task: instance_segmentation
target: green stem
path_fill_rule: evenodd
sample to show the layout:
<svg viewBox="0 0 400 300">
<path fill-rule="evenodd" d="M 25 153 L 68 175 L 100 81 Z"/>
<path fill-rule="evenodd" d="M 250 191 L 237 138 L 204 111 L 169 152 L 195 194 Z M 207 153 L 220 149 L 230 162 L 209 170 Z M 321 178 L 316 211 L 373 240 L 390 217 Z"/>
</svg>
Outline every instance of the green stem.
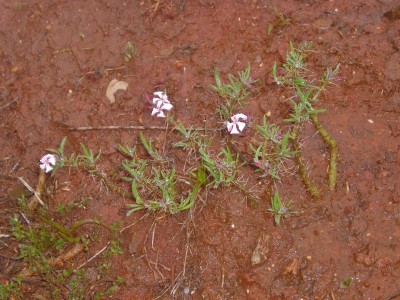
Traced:
<svg viewBox="0 0 400 300">
<path fill-rule="evenodd" d="M 73 233 L 74 232 L 72 232 L 61 225 L 60 224 L 47 219 L 41 216 L 38 217 L 43 221 L 58 231 L 61 236 L 67 241 L 73 243 L 77 242 L 81 239 L 75 237 Z"/>
<path fill-rule="evenodd" d="M 241 184 L 236 181 L 233 181 L 233 184 L 249 199 L 252 207 L 255 208 L 259 206 L 256 196 L 253 196 L 252 193 Z"/>
<path fill-rule="evenodd" d="M 298 124 L 297 123 L 293 130 L 291 138 L 294 149 L 296 151 L 295 158 L 296 161 L 298 166 L 300 175 L 303 182 L 305 186 L 307 191 L 311 194 L 312 197 L 316 198 L 320 198 L 321 194 L 318 188 L 314 183 L 309 175 L 307 169 L 302 160 L 301 149 L 298 142 L 298 138 L 300 133 L 300 125 Z"/>
<path fill-rule="evenodd" d="M 194 186 L 192 191 L 189 195 L 180 205 L 180 210 L 183 210 L 190 209 L 194 204 L 198 194 L 202 186 L 206 184 L 206 169 L 202 166 L 201 165 L 198 169 L 197 176 L 197 180 Z"/>
<path fill-rule="evenodd" d="M 93 219 L 89 219 L 81 220 L 77 221 L 74 225 L 72 225 L 70 229 L 65 228 L 65 227 L 58 223 L 47 219 L 41 216 L 39 216 L 40 219 L 52 227 L 57 230 L 62 237 L 69 242 L 74 243 L 79 242 L 81 238 L 75 236 L 74 234 L 77 229 L 82 226 L 86 224 L 94 224 L 99 225 L 105 227 L 110 230 L 112 230 L 111 229 L 97 220 Z"/>
<path fill-rule="evenodd" d="M 329 147 L 330 151 L 330 159 L 329 164 L 328 179 L 329 187 L 331 191 L 335 190 L 337 178 L 337 167 L 338 147 L 336 141 L 331 137 L 327 131 L 322 125 L 319 121 L 317 115 L 313 114 L 309 117 L 324 141 Z"/>
</svg>

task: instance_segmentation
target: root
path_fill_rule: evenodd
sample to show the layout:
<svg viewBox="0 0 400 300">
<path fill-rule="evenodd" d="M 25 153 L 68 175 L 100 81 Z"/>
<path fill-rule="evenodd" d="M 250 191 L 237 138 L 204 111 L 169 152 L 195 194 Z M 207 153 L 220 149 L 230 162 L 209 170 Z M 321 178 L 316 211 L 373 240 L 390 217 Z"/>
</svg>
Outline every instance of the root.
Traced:
<svg viewBox="0 0 400 300">
<path fill-rule="evenodd" d="M 38 204 L 45 206 L 44 202 L 41 199 L 42 194 L 45 188 L 46 177 L 46 173 L 45 172 L 41 170 L 39 176 L 37 185 L 35 191 L 32 191 L 34 194 L 28 202 L 28 206 L 31 211 L 34 211 L 37 207 Z"/>
<path fill-rule="evenodd" d="M 331 137 L 327 131 L 322 125 L 319 121 L 319 120 L 316 114 L 310 116 L 313 124 L 321 136 L 323 140 L 328 146 L 330 150 L 330 158 L 329 165 L 328 176 L 329 190 L 334 191 L 336 187 L 337 175 L 337 167 L 338 147 L 336 141 Z"/>
</svg>

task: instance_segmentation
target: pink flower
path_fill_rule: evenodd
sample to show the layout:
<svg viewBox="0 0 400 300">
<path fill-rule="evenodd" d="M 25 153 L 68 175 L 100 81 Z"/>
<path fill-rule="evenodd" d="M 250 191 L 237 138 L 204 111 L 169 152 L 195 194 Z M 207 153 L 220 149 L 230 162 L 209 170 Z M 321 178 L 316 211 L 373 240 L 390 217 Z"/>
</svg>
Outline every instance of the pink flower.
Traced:
<svg viewBox="0 0 400 300">
<path fill-rule="evenodd" d="M 56 159 L 55 155 L 51 154 L 48 154 L 44 156 L 40 159 L 40 168 L 46 172 L 46 173 L 50 172 L 53 168 L 53 167 L 56 163 Z"/>
<path fill-rule="evenodd" d="M 168 99 L 168 97 L 166 93 L 161 91 L 157 92 L 154 92 L 154 96 L 155 96 L 152 101 L 154 106 L 151 114 L 152 116 L 156 115 L 158 117 L 163 117 L 164 119 L 165 115 L 164 110 L 166 111 L 170 111 L 173 107 L 173 106 Z"/>
<path fill-rule="evenodd" d="M 269 171 L 271 166 L 269 163 L 270 162 L 265 162 L 258 160 L 254 160 L 254 164 L 261 169 L 268 175 L 271 173 Z"/>
<path fill-rule="evenodd" d="M 239 114 L 237 114 L 231 117 L 231 121 L 233 122 L 227 122 L 227 129 L 230 134 L 240 134 L 244 129 L 246 125 L 246 123 L 241 120 L 246 121 L 248 117 L 245 115 L 241 113 Z"/>
</svg>

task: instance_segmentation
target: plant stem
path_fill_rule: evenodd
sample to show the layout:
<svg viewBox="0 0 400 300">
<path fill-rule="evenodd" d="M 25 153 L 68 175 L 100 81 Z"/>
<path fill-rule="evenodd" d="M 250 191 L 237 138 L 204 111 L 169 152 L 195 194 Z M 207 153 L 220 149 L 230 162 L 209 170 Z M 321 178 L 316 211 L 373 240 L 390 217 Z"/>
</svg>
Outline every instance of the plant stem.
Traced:
<svg viewBox="0 0 400 300">
<path fill-rule="evenodd" d="M 252 193 L 241 184 L 236 181 L 233 181 L 233 184 L 249 199 L 253 208 L 258 207 L 259 203 L 258 205 L 257 197 L 253 195 L 252 194 Z"/>
<path fill-rule="evenodd" d="M 336 141 L 332 138 L 324 127 L 323 127 L 318 118 L 317 115 L 313 114 L 309 117 L 314 125 L 321 136 L 324 142 L 329 146 L 330 152 L 330 158 L 328 175 L 328 179 L 329 187 L 331 191 L 335 190 L 337 177 L 337 167 L 338 147 Z"/>
<path fill-rule="evenodd" d="M 298 142 L 298 139 L 300 131 L 300 125 L 296 124 L 292 132 L 292 134 L 291 138 L 294 149 L 296 152 L 295 157 L 299 170 L 300 175 L 303 182 L 305 186 L 307 191 L 311 194 L 312 197 L 316 198 L 320 198 L 321 194 L 318 188 L 315 184 L 310 177 L 306 167 L 303 162 L 302 159 L 301 150 L 300 146 Z"/>
</svg>

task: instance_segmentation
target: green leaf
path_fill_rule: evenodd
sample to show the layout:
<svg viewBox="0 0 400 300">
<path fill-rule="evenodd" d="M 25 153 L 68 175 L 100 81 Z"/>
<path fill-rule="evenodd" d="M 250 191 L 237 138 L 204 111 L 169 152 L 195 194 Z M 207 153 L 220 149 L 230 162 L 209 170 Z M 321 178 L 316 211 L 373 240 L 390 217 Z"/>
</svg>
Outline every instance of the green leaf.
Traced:
<svg viewBox="0 0 400 300">
<path fill-rule="evenodd" d="M 351 278 L 353 277 L 348 276 L 350 277 L 347 277 L 341 280 L 340 284 L 340 288 L 346 289 L 347 288 L 351 285 L 353 279 Z"/>
</svg>

